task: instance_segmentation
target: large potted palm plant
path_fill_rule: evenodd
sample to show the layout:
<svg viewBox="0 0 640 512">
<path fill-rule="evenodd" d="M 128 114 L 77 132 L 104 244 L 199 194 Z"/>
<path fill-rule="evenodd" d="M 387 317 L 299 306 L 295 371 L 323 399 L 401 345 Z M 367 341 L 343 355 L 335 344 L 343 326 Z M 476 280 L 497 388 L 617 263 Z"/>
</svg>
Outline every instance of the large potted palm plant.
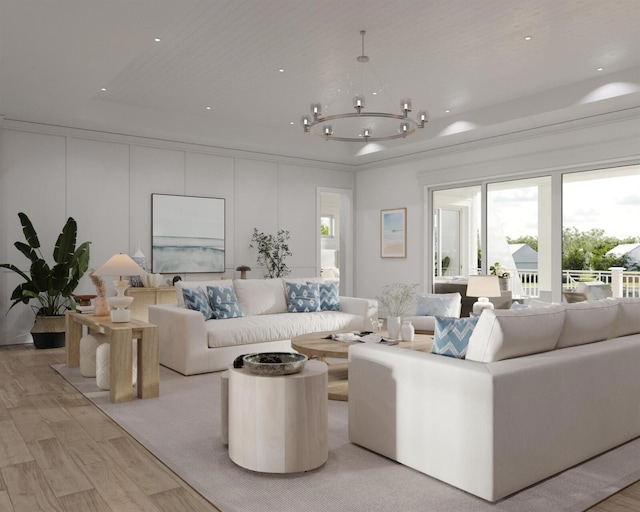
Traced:
<svg viewBox="0 0 640 512">
<path fill-rule="evenodd" d="M 81 278 L 88 268 L 90 252 L 90 242 L 84 242 L 76 248 L 77 224 L 73 218 L 69 217 L 57 239 L 53 253 L 54 266 L 50 266 L 42 255 L 37 234 L 27 215 L 21 212 L 19 216 L 26 243 L 18 241 L 13 244 L 30 262 L 29 271 L 24 271 L 9 263 L 0 264 L 1 267 L 11 270 L 21 276 L 25 280 L 13 290 L 11 297 L 12 303 L 9 310 L 18 304 L 29 304 L 33 299 L 38 303 L 31 306 L 36 316 L 32 334 L 35 346 L 39 348 L 50 348 L 64 346 L 65 338 L 65 311 L 75 307 L 75 302 L 72 294 L 78 285 Z"/>
</svg>

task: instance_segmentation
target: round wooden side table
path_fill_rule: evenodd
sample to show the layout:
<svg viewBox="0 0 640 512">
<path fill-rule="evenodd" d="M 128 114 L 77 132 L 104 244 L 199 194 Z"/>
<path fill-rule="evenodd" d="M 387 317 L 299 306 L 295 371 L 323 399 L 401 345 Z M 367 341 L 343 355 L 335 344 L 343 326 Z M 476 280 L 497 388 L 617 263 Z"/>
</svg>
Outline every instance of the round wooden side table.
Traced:
<svg viewBox="0 0 640 512">
<path fill-rule="evenodd" d="M 245 368 L 229 368 L 228 397 L 228 434 L 229 456 L 234 463 L 249 470 L 268 473 L 285 473 L 309 471 L 323 465 L 328 457 L 328 425 L 327 364 L 319 361 L 308 361 L 302 371 L 296 374 L 280 376 L 263 376 L 254 374 Z"/>
</svg>

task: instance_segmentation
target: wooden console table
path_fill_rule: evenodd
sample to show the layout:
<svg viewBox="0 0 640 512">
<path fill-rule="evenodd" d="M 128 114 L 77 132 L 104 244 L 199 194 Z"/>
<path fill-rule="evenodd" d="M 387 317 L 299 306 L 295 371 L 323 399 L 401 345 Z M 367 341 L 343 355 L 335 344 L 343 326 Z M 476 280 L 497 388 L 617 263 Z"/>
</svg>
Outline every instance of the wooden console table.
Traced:
<svg viewBox="0 0 640 512">
<path fill-rule="evenodd" d="M 113 323 L 109 316 L 98 317 L 69 311 L 66 315 L 66 367 L 79 367 L 80 361 L 80 341 L 84 325 L 91 331 L 96 331 L 104 334 L 108 337 L 111 346 L 110 355 L 111 359 L 110 368 L 110 398 L 112 402 L 121 402 L 133 400 L 132 363 L 132 338 L 138 338 L 137 351 L 138 358 L 137 367 L 137 397 L 142 398 L 151 398 L 159 396 L 159 363 L 158 330 L 157 326 L 136 319 L 125 323 Z"/>
<path fill-rule="evenodd" d="M 176 288 L 172 286 L 165 286 L 163 287 L 130 287 L 125 291 L 125 295 L 134 297 L 134 300 L 129 308 L 131 312 L 131 317 L 145 322 L 148 321 L 148 306 L 159 304 L 177 304 L 176 293 Z"/>
</svg>

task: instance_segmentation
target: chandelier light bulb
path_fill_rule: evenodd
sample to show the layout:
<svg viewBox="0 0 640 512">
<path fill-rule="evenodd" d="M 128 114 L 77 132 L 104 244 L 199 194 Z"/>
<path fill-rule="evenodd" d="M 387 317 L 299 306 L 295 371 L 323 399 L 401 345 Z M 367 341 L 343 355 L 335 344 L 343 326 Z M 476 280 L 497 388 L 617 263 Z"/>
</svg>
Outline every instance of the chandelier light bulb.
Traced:
<svg viewBox="0 0 640 512">
<path fill-rule="evenodd" d="M 407 122 L 401 122 L 400 125 L 399 132 L 405 136 L 405 138 L 410 129 L 410 124 Z"/>
<path fill-rule="evenodd" d="M 304 115 L 301 119 L 301 124 L 305 133 L 308 132 L 309 132 L 310 128 L 311 119 L 310 118 L 308 115 Z"/>
<path fill-rule="evenodd" d="M 364 110 L 365 104 L 365 98 L 363 95 L 359 94 L 354 97 L 353 101 L 353 105 L 359 114 L 363 108 Z"/>
<path fill-rule="evenodd" d="M 311 111 L 312 113 L 316 118 L 321 115 L 322 111 L 321 104 L 319 103 L 314 103 L 312 104 L 311 105 Z"/>
<path fill-rule="evenodd" d="M 423 128 L 425 124 L 429 121 L 429 113 L 426 111 L 419 111 L 418 114 L 418 121 L 419 125 L 417 125 L 421 128 Z"/>
<path fill-rule="evenodd" d="M 333 133 L 333 127 L 330 125 L 325 125 L 324 127 L 323 125 L 323 130 L 325 137 L 329 138 Z"/>
</svg>

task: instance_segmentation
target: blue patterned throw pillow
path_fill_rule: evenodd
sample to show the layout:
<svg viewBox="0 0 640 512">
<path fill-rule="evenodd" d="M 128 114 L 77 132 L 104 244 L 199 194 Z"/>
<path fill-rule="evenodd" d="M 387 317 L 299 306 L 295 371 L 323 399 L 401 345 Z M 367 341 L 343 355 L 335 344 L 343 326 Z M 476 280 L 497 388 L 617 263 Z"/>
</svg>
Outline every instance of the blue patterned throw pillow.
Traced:
<svg viewBox="0 0 640 512">
<path fill-rule="evenodd" d="M 432 353 L 461 359 L 465 358 L 470 338 L 474 328 L 478 321 L 478 317 L 467 317 L 461 318 L 441 317 L 435 316 L 435 331 L 434 342 L 432 348 Z"/>
<path fill-rule="evenodd" d="M 201 312 L 205 320 L 209 320 L 214 316 L 206 293 L 203 289 L 199 287 L 193 288 L 182 288 L 182 294 L 186 308 Z"/>
<path fill-rule="evenodd" d="M 294 283 L 286 282 L 286 293 L 289 312 L 313 312 L 320 311 L 320 300 L 319 283 L 309 283 L 305 284 L 301 283 Z"/>
<path fill-rule="evenodd" d="M 233 287 L 216 287 L 208 286 L 207 291 L 209 302 L 213 311 L 213 317 L 217 319 L 222 319 L 243 317 L 244 314 L 238 301 Z"/>
<path fill-rule="evenodd" d="M 319 285 L 320 311 L 339 311 L 340 307 L 339 292 L 337 283 L 318 283 Z M 306 284 L 313 284 L 315 283 L 309 282 Z"/>
</svg>

